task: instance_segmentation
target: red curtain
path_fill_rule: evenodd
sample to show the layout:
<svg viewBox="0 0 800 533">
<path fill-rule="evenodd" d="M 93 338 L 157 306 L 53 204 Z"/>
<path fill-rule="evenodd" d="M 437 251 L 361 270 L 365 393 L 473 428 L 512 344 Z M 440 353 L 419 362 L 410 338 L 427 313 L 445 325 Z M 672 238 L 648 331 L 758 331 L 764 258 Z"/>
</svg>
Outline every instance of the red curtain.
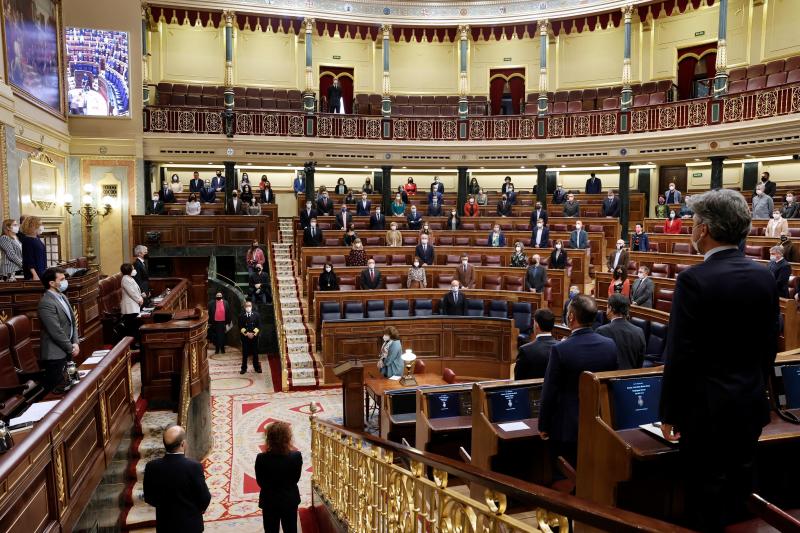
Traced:
<svg viewBox="0 0 800 533">
<path fill-rule="evenodd" d="M 678 51 L 678 89 L 679 99 L 687 99 L 692 97 L 692 90 L 695 70 L 698 62 L 703 61 L 706 67 L 707 77 L 712 79 L 716 73 L 715 67 L 717 42 L 680 49 Z"/>
<path fill-rule="evenodd" d="M 491 115 L 497 115 L 501 113 L 501 101 L 505 82 L 508 81 L 510 86 L 513 103 L 513 110 L 515 114 L 520 114 L 520 104 L 525 95 L 525 72 L 524 68 L 509 68 L 505 69 L 490 69 L 490 92 L 489 96 L 491 103 Z"/>
<path fill-rule="evenodd" d="M 327 112 L 327 93 L 328 89 L 333 83 L 334 78 L 338 78 L 342 93 L 342 97 L 344 101 L 344 106 L 346 114 L 351 114 L 354 95 L 354 69 L 347 67 L 320 66 L 319 93 L 320 103 L 325 98 L 325 107 L 319 107 L 323 112 Z"/>
</svg>

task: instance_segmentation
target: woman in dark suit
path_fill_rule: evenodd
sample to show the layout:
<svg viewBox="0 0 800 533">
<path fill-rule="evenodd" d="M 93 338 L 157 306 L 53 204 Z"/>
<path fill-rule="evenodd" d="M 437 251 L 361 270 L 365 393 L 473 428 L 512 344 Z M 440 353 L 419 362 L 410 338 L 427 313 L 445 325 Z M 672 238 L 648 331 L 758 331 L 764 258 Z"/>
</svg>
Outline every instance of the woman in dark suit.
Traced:
<svg viewBox="0 0 800 533">
<path fill-rule="evenodd" d="M 567 256 L 566 252 L 563 247 L 563 243 L 560 239 L 554 242 L 554 249 L 550 256 L 550 259 L 548 264 L 548 268 L 553 269 L 565 269 L 567 264 Z"/>
<path fill-rule="evenodd" d="M 263 525 L 265 533 L 279 533 L 281 525 L 284 533 L 297 533 L 297 510 L 301 500 L 297 484 L 300 480 L 302 469 L 302 456 L 300 452 L 292 449 L 292 434 L 291 427 L 287 422 L 273 422 L 267 429 L 266 434 L 267 451 L 257 455 L 255 466 L 256 479 L 260 488 L 259 506 L 262 510 Z"/>
<path fill-rule="evenodd" d="M 319 279 L 319 291 L 335 291 L 340 290 L 337 276 L 334 271 L 332 263 L 326 262 Z"/>
<path fill-rule="evenodd" d="M 24 279 L 29 280 L 38 280 L 46 268 L 46 250 L 45 245 L 40 236 L 43 232 L 44 228 L 39 217 L 31 216 L 27 216 L 21 225 L 20 232 L 21 232 L 20 239 L 22 250 L 22 258 Z"/>
</svg>

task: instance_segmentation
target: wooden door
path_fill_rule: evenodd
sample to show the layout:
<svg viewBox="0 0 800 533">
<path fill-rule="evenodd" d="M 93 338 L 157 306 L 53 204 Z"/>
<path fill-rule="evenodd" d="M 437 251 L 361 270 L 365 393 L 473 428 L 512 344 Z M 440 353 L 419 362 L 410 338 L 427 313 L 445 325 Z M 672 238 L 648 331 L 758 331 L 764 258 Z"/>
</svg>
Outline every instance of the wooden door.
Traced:
<svg viewBox="0 0 800 533">
<path fill-rule="evenodd" d="M 328 89 L 333 83 L 333 79 L 338 79 L 342 92 L 342 97 L 346 114 L 351 114 L 354 95 L 354 69 L 351 67 L 320 66 L 319 85 L 319 92 L 320 110 L 327 113 L 327 95 Z"/>
<path fill-rule="evenodd" d="M 669 183 L 675 183 L 677 189 L 683 194 L 687 193 L 688 179 L 687 180 L 688 170 L 686 166 L 665 166 L 659 168 L 659 183 L 658 194 L 663 194 L 668 188 Z"/>
</svg>

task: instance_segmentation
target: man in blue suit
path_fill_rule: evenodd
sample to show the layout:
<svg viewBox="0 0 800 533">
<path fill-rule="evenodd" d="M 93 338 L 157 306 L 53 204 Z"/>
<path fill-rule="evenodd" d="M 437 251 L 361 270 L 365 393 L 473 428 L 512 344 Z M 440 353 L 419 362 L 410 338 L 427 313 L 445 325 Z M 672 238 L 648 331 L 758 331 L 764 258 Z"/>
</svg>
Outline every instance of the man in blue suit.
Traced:
<svg viewBox="0 0 800 533">
<path fill-rule="evenodd" d="M 361 198 L 357 204 L 356 211 L 357 216 L 369 216 L 371 209 L 371 202 L 368 198 L 367 193 L 363 192 L 362 191 Z"/>
<path fill-rule="evenodd" d="M 445 191 L 444 185 L 440 182 L 438 176 L 434 176 L 433 182 L 431 186 L 433 190 L 443 195 Z"/>
<path fill-rule="evenodd" d="M 549 229 L 544 226 L 544 221 L 541 219 L 539 219 L 536 224 L 532 231 L 531 238 L 531 246 L 538 248 L 544 248 L 549 247 Z"/>
<path fill-rule="evenodd" d="M 424 234 L 420 238 L 420 244 L 416 245 L 415 254 L 420 260 L 420 261 L 426 265 L 434 265 L 434 248 L 429 242 L 429 236 Z"/>
<path fill-rule="evenodd" d="M 705 261 L 683 271 L 676 279 L 668 330 L 660 408 L 663 435 L 669 439 L 679 438 L 681 468 L 673 474 L 683 480 L 687 489 L 685 500 L 691 529 L 720 532 L 728 524 L 741 520 L 746 511 L 746 501 L 754 486 L 757 443 L 763 427 L 771 421 L 767 389 L 778 347 L 779 299 L 775 281 L 768 269 L 744 256 L 736 247 L 750 232 L 751 220 L 747 202 L 738 191 L 720 189 L 693 196 L 689 205 L 695 214 L 690 242 Z"/>
<path fill-rule="evenodd" d="M 303 174 L 299 174 L 294 180 L 293 185 L 293 189 L 296 196 L 301 193 L 305 193 L 306 187 L 306 182 L 305 178 Z"/>
<path fill-rule="evenodd" d="M 416 206 L 412 204 L 410 212 L 407 216 L 408 229 L 418 231 L 421 229 L 422 221 L 422 217 L 417 210 Z"/>
<path fill-rule="evenodd" d="M 585 192 L 588 194 L 599 194 L 602 189 L 602 183 L 600 179 L 596 177 L 595 173 L 591 173 L 590 178 L 586 180 Z"/>
<path fill-rule="evenodd" d="M 217 170 L 215 176 L 212 180 L 211 184 L 213 189 L 217 192 L 224 192 L 225 186 L 225 178 L 220 170 Z"/>
<path fill-rule="evenodd" d="M 572 249 L 585 249 L 589 247 L 588 238 L 587 232 L 583 228 L 581 220 L 576 221 L 575 228 L 570 235 L 568 247 Z"/>
<path fill-rule="evenodd" d="M 204 184 L 203 180 L 199 176 L 199 172 L 195 171 L 193 174 L 193 178 L 190 181 L 189 192 L 193 192 L 198 193 L 202 190 Z"/>
<path fill-rule="evenodd" d="M 433 197 L 430 203 L 429 202 L 427 215 L 432 217 L 437 216 L 435 217 L 442 216 L 442 205 L 437 197 Z"/>
<path fill-rule="evenodd" d="M 206 180 L 205 185 L 203 189 L 201 189 L 200 194 L 201 202 L 206 203 L 211 203 L 215 202 L 215 197 L 216 197 L 214 188 L 212 184 L 209 180 Z"/>
<path fill-rule="evenodd" d="M 578 423 L 579 401 L 578 389 L 580 376 L 584 371 L 597 372 L 616 370 L 618 366 L 616 346 L 613 340 L 593 332 L 591 328 L 597 315 L 597 308 L 594 298 L 584 295 L 576 295 L 571 300 L 567 309 L 567 323 L 571 331 L 570 337 L 552 346 L 543 385 L 538 425 L 542 440 L 551 440 L 554 457 L 563 456 L 573 467 L 577 467 Z"/>
</svg>

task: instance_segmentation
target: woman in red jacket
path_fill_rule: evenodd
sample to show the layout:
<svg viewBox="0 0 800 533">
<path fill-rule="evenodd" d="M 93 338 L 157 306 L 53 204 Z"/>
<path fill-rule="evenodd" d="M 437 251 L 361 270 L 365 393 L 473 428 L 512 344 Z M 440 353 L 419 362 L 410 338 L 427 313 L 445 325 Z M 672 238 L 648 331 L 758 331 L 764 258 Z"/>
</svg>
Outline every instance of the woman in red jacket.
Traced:
<svg viewBox="0 0 800 533">
<path fill-rule="evenodd" d="M 479 216 L 480 208 L 473 196 L 470 196 L 468 200 L 464 205 L 464 217 L 475 217 Z"/>
<path fill-rule="evenodd" d="M 670 210 L 668 218 L 664 226 L 664 234 L 678 234 L 681 232 L 682 224 L 682 220 L 676 214 L 674 210 Z"/>
<path fill-rule="evenodd" d="M 415 196 L 415 195 L 417 191 L 417 187 L 412 177 L 409 177 L 407 183 L 404 187 L 404 189 L 408 196 Z"/>
</svg>

